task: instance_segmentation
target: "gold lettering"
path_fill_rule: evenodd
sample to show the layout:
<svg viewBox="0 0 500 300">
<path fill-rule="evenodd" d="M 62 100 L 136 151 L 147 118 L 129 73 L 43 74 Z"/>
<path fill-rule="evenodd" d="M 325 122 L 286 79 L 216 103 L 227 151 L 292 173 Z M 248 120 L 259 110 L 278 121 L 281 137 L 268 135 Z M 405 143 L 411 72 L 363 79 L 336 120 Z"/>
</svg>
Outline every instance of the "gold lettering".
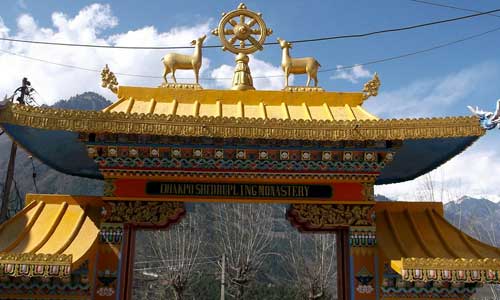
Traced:
<svg viewBox="0 0 500 300">
<path fill-rule="evenodd" d="M 203 185 L 201 184 L 196 184 L 195 188 L 196 190 L 196 195 L 201 196 L 203 195 Z"/>
<path fill-rule="evenodd" d="M 258 191 L 257 186 L 253 185 L 252 187 L 251 185 L 252 194 L 250 195 L 255 196 L 259 195 L 258 194 Z"/>
<path fill-rule="evenodd" d="M 249 184 L 227 183 L 158 183 L 159 194 L 167 195 L 190 196 L 242 197 L 285 198 L 306 198 L 311 197 L 311 185 L 279 184 Z"/>
<path fill-rule="evenodd" d="M 160 187 L 160 194 L 166 194 L 167 192 L 166 193 L 167 184 L 161 184 Z"/>
<path fill-rule="evenodd" d="M 305 186 L 303 187 L 305 191 L 305 195 L 303 196 L 308 197 L 309 197 L 309 188 L 311 187 L 307 186 Z"/>
</svg>

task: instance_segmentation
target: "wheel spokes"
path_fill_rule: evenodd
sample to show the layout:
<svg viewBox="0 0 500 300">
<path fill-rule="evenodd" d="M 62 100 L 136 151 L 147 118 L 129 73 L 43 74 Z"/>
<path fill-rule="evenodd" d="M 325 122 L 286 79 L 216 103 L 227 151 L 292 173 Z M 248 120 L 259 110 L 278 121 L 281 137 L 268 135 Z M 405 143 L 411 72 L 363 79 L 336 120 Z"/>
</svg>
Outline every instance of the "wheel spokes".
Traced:
<svg viewBox="0 0 500 300">
<path fill-rule="evenodd" d="M 244 49 L 245 47 L 245 41 L 244 40 L 240 40 L 240 48 Z"/>
<path fill-rule="evenodd" d="M 251 20 L 247 25 L 250 27 L 254 26 L 257 22 L 257 20 L 252 18 Z"/>
<path fill-rule="evenodd" d="M 261 35 L 261 29 L 259 28 L 257 29 L 251 29 L 251 32 L 252 34 Z"/>
<path fill-rule="evenodd" d="M 224 29 L 224 35 L 232 35 L 234 34 L 234 30 L 229 28 L 225 28 L 227 29 Z"/>
<path fill-rule="evenodd" d="M 245 24 L 245 15 L 241 14 L 240 17 L 240 24 Z"/>
<path fill-rule="evenodd" d="M 233 19 L 229 19 L 228 21 L 233 27 L 237 25 L 237 22 Z"/>
<path fill-rule="evenodd" d="M 234 35 L 229 41 L 230 44 L 234 44 L 237 39 L 236 35 L 235 37 Z"/>
<path fill-rule="evenodd" d="M 252 36 L 248 36 L 248 40 L 256 47 L 260 50 L 264 49 L 263 48 L 261 44 L 254 38 Z"/>
</svg>

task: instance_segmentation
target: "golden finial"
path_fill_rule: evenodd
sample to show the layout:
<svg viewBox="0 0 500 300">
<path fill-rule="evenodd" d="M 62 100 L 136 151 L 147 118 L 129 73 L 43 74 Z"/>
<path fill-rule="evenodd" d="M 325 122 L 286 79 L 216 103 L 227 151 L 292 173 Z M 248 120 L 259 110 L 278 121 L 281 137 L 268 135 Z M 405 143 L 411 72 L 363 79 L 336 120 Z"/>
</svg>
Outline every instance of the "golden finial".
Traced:
<svg viewBox="0 0 500 300">
<path fill-rule="evenodd" d="M 112 92 L 116 94 L 117 92 L 118 87 L 118 83 L 116 77 L 113 72 L 111 72 L 107 64 L 106 64 L 101 73 L 102 87 L 110 89 Z"/>
<path fill-rule="evenodd" d="M 212 34 L 219 37 L 223 45 L 222 50 L 227 50 L 237 55 L 236 62 L 237 63 L 233 79 L 233 90 L 254 90 L 251 74 L 248 65 L 248 59 L 247 54 L 251 54 L 258 50 L 263 50 L 263 45 L 267 36 L 272 35 L 272 30 L 267 28 L 261 14 L 249 10 L 245 4 L 241 3 L 236 10 L 223 14 L 221 19 L 217 28 L 212 31 Z M 239 22 L 234 19 L 239 19 Z"/>
<path fill-rule="evenodd" d="M 365 100 L 372 96 L 374 97 L 378 95 L 378 91 L 381 84 L 381 82 L 379 78 L 377 73 L 375 71 L 373 78 L 364 85 L 363 92 L 363 100 Z"/>
</svg>

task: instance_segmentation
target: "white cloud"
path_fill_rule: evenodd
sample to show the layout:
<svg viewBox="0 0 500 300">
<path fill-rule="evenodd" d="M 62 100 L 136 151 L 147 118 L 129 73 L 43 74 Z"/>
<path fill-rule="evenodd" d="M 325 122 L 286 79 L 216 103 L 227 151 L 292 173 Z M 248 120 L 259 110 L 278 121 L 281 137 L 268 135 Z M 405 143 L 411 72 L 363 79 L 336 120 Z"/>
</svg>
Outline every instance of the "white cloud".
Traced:
<svg viewBox="0 0 500 300">
<path fill-rule="evenodd" d="M 471 147 L 445 164 L 430 173 L 412 181 L 397 184 L 377 186 L 376 192 L 395 199 L 409 201 L 413 200 L 420 201 L 426 200 L 447 201 L 454 200 L 464 195 L 475 197 L 483 197 L 495 201 L 500 201 L 500 193 L 497 189 L 500 185 L 500 176 L 495 176 L 495 170 L 500 170 L 500 149 L 491 145 L 498 145 L 500 138 L 495 132 L 482 138 Z M 482 63 L 439 78 L 417 80 L 402 88 L 392 91 L 383 92 L 377 97 L 366 102 L 365 106 L 368 111 L 385 118 L 429 117 L 443 115 L 449 115 L 450 110 L 457 106 L 462 106 L 465 115 L 470 113 L 464 107 L 471 102 L 471 96 L 477 97 L 477 91 L 488 87 L 492 78 L 497 76 L 494 66 L 490 63 Z M 428 190 L 431 185 L 433 192 Z"/>
<path fill-rule="evenodd" d="M 253 78 L 254 88 L 261 90 L 279 90 L 284 88 L 284 81 L 282 68 L 280 66 L 276 66 L 259 59 L 252 55 L 249 55 L 250 59 L 249 64 L 250 70 Z M 235 66 L 221 65 L 221 66 L 213 70 L 210 75 L 215 79 L 215 85 L 220 88 L 230 88 L 232 85 L 232 80 L 227 80 L 228 78 L 232 79 L 233 77 Z M 293 84 L 294 77 L 290 75 L 289 84 Z M 260 77 L 266 77 L 264 78 L 258 78 Z"/>
<path fill-rule="evenodd" d="M 150 26 L 106 36 L 106 30 L 117 26 L 119 20 L 113 15 L 109 5 L 93 4 L 84 8 L 73 17 L 56 11 L 52 15 L 52 27 L 40 27 L 32 16 L 25 14 L 18 17 L 16 31 L 12 32 L 0 18 L 0 36 L 32 40 L 55 41 L 53 42 L 110 45 L 189 45 L 190 41 L 202 35 L 209 33 L 209 23 L 198 24 L 191 27 L 178 27 L 166 32 L 160 32 L 155 28 Z M 78 66 L 100 70 L 105 64 L 109 64 L 111 70 L 116 73 L 142 74 L 161 76 L 163 72 L 163 66 L 160 60 L 168 51 L 154 50 L 125 50 L 47 46 L 5 42 L 0 42 L 0 49 L 14 53 L 69 65 Z M 100 77 L 98 73 L 76 70 L 29 60 L 0 52 L 0 63 L 4 76 L 0 82 L 0 94 L 9 94 L 18 87 L 23 77 L 28 77 L 43 98 L 39 102 L 49 104 L 85 91 L 95 91 L 114 99 L 113 95 L 108 91 L 100 88 Z M 156 86 L 163 81 L 159 78 L 142 78 L 117 75 L 120 84 Z M 194 78 L 193 71 L 178 71 L 177 78 Z M 201 74 L 209 68 L 210 61 L 204 56 Z M 191 53 L 193 50 L 179 51 L 175 52 Z"/>
<path fill-rule="evenodd" d="M 9 28 L 7 28 L 1 16 L 0 17 L 0 37 L 7 37 L 9 33 Z M 2 44 L 4 42 L 0 42 L 0 47 Z"/>
<path fill-rule="evenodd" d="M 495 72 L 495 67 L 488 63 L 484 63 L 441 77 L 429 79 L 416 80 L 408 85 L 399 89 L 391 91 L 382 91 L 378 96 L 367 101 L 365 105 L 368 110 L 376 115 L 384 117 L 395 118 L 429 117 L 438 115 L 442 112 L 446 112 L 459 102 L 464 100 L 477 90 L 478 86 L 482 83 Z"/>
<path fill-rule="evenodd" d="M 374 75 L 371 72 L 360 65 L 356 65 L 352 68 L 348 69 L 342 69 L 343 65 L 337 65 L 337 69 L 335 74 L 330 77 L 330 79 L 340 79 L 347 80 L 353 83 L 358 83 L 359 79 L 370 78 Z"/>
</svg>

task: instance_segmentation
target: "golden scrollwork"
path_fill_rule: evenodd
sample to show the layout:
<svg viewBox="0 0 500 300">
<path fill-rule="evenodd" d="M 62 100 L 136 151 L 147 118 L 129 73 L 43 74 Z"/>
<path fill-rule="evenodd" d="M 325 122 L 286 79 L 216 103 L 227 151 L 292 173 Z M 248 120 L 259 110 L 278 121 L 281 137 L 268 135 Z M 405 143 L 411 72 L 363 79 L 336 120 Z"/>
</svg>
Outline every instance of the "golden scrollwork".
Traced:
<svg viewBox="0 0 500 300">
<path fill-rule="evenodd" d="M 405 281 L 439 281 L 464 282 L 498 283 L 500 272 L 500 260 L 496 259 L 470 259 L 460 258 L 456 259 L 440 258 L 401 258 L 401 267 L 399 271 Z"/>
<path fill-rule="evenodd" d="M 110 71 L 110 70 L 107 63 L 101 72 L 102 87 L 110 89 L 112 92 L 116 94 L 118 90 L 118 82 L 116 77 L 114 73 Z"/>
<path fill-rule="evenodd" d="M 106 203 L 110 205 L 111 209 L 105 218 L 105 222 L 110 223 L 126 223 L 147 226 L 166 226 L 179 220 L 185 213 L 184 203 L 180 202 L 152 201 L 107 201 Z"/>
<path fill-rule="evenodd" d="M 186 83 L 163 83 L 158 87 L 162 88 L 177 89 L 197 90 L 201 90 L 203 89 L 201 85 L 194 83 L 196 84 Z"/>
<path fill-rule="evenodd" d="M 116 189 L 116 187 L 114 183 L 114 180 L 110 179 L 105 179 L 104 182 L 104 188 L 103 195 L 106 197 L 110 197 L 114 196 L 114 193 Z"/>
<path fill-rule="evenodd" d="M 481 269 L 486 270 L 500 270 L 500 259 L 490 259 L 486 258 L 480 259 L 471 259 L 459 258 L 455 259 L 449 258 L 402 258 L 401 260 L 403 269 L 438 270 L 477 270 Z"/>
<path fill-rule="evenodd" d="M 319 87 L 301 86 L 284 86 L 286 87 L 282 90 L 288 92 L 325 92 L 325 90 L 323 88 Z"/>
<path fill-rule="evenodd" d="M 212 117 L 205 117 L 149 114 L 131 114 L 111 112 L 66 110 L 26 106 L 8 103 L 0 109 L 0 122 L 43 129 L 98 133 L 144 134 L 191 137 L 198 137 L 207 136 L 225 138 L 297 139 L 318 141 L 369 140 L 399 140 L 429 138 L 443 138 L 477 136 L 483 136 L 485 131 L 480 125 L 477 118 L 472 116 L 460 117 L 410 119 L 364 120 L 335 120 L 331 121 L 315 120 L 294 120 Z"/>
<path fill-rule="evenodd" d="M 58 254 L 45 254 L 23 253 L 0 253 L 0 275 L 13 276 L 25 276 L 32 277 L 36 276 L 45 277 L 70 277 L 72 260 L 72 255 Z"/>
<path fill-rule="evenodd" d="M 380 87 L 381 83 L 377 73 L 375 73 L 372 79 L 365 84 L 363 90 L 363 100 L 365 100 L 372 96 L 374 97 L 378 95 L 378 91 Z"/>
<path fill-rule="evenodd" d="M 372 183 L 363 183 L 363 196 L 364 196 L 366 201 L 374 201 L 375 199 L 374 188 L 374 184 Z"/>
<path fill-rule="evenodd" d="M 349 204 L 292 204 L 287 212 L 287 216 L 294 226 L 295 226 L 302 230 L 316 230 L 320 231 L 325 230 L 333 230 L 340 227 L 357 226 L 373 226 L 374 222 L 372 218 L 373 205 Z"/>
</svg>

